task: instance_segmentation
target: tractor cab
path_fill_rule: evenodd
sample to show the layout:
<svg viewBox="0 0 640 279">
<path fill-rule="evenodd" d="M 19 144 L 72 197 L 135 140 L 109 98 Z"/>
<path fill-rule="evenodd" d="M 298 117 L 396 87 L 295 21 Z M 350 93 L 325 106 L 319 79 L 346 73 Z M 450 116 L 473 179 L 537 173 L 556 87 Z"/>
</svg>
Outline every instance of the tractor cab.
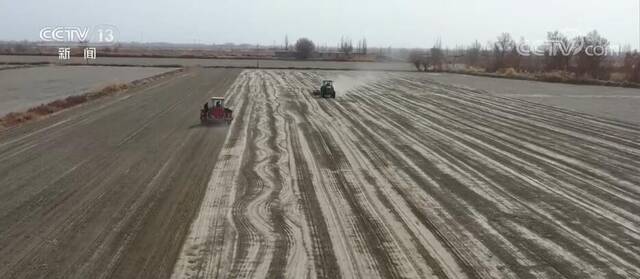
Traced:
<svg viewBox="0 0 640 279">
<path fill-rule="evenodd" d="M 319 94 L 322 98 L 335 98 L 335 91 L 332 80 L 323 80 L 322 83 Z"/>
<path fill-rule="evenodd" d="M 224 108 L 225 97 L 212 97 L 209 102 L 209 108 L 211 109 L 215 108 L 220 107 Z"/>
</svg>

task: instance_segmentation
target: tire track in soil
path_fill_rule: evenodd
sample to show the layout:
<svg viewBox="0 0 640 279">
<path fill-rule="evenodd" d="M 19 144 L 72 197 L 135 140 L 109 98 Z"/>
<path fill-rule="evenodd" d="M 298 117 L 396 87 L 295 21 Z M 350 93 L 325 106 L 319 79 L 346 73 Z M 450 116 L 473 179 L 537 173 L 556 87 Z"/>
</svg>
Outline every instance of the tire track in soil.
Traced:
<svg viewBox="0 0 640 279">
<path fill-rule="evenodd" d="M 273 114 L 279 107 L 268 100 L 269 94 L 264 93 L 265 85 L 258 79 L 244 72 L 229 92 L 230 105 L 235 108 L 238 115 L 245 115 L 240 123 L 237 118 L 232 125 L 231 134 L 236 134 L 238 130 L 244 131 L 244 141 L 233 142 L 233 137 L 229 137 L 221 155 L 226 157 L 234 153 L 237 164 L 226 171 L 235 173 L 234 178 L 228 185 L 226 190 L 233 190 L 233 195 L 221 196 L 213 188 L 209 193 L 212 197 L 205 197 L 205 204 L 213 205 L 212 210 L 225 213 L 211 216 L 203 209 L 192 226 L 191 236 L 183 247 L 182 255 L 174 271 L 174 277 L 190 276 L 195 277 L 263 277 L 282 278 L 288 263 L 299 261 L 286 256 L 292 249 L 299 252 L 300 248 L 290 249 L 291 245 L 303 245 L 301 240 L 292 240 L 293 235 L 303 235 L 292 231 L 293 227 L 286 222 L 304 223 L 304 220 L 296 220 L 294 216 L 284 215 L 283 206 L 280 202 L 280 196 L 293 196 L 280 193 L 283 179 L 274 164 L 289 165 L 285 157 L 275 150 L 286 146 L 287 137 L 278 135 L 284 132 L 282 122 L 276 123 L 277 117 L 259 117 Z M 217 249 L 201 248 L 203 239 L 218 238 L 222 229 L 226 239 Z M 206 202 L 216 197 L 220 205 L 234 204 L 231 210 Z M 218 228 L 214 233 L 203 224 L 214 222 Z M 269 230 L 257 230 L 256 225 L 269 225 Z M 219 253 L 228 250 L 226 262 Z M 229 224 L 220 221 L 221 216 L 227 216 Z M 256 270 L 259 265 L 265 266 L 265 261 L 268 265 L 260 271 Z M 219 178 L 214 170 L 212 183 Z M 266 199 L 260 201 L 255 198 L 263 194 Z M 268 192 L 262 192 L 267 186 L 273 188 Z M 251 204 L 258 210 L 248 211 Z M 217 265 L 210 259 L 219 259 Z M 274 124 L 279 129 L 274 133 Z M 308 264 L 297 264 L 304 268 Z M 257 125 L 250 128 L 248 124 Z M 275 235 L 265 235 L 271 232 Z M 294 269 L 291 273 L 299 272 Z M 268 258 L 275 259 L 269 262 Z"/>
<path fill-rule="evenodd" d="M 422 169 L 418 172 L 432 173 L 436 183 L 440 185 L 445 185 L 449 187 L 460 184 L 459 182 L 448 174 L 440 170 L 424 157 L 419 155 L 416 151 L 401 145 L 399 149 L 388 152 L 391 154 L 404 154 Z M 430 190 L 430 188 L 424 188 L 431 195 L 439 198 L 440 202 L 444 204 L 444 207 L 449 208 L 449 211 L 454 211 L 454 215 L 456 219 L 460 219 L 459 223 L 464 224 L 473 223 L 473 219 L 464 217 L 468 214 L 459 209 L 462 205 L 456 203 L 455 198 L 447 198 L 440 193 Z M 511 254 L 506 251 L 500 251 L 496 242 L 489 238 L 484 237 L 481 241 L 494 244 L 490 246 L 494 254 L 498 255 L 504 261 L 515 263 L 511 258 Z M 471 275 L 475 274 L 474 277 L 478 277 L 479 266 L 474 267 L 466 264 L 464 249 L 460 253 L 456 253 L 458 258 L 463 265 L 467 266 L 466 270 Z M 414 136 L 409 134 L 405 134 L 401 131 L 390 132 L 389 137 L 397 141 L 403 138 L 413 138 Z M 420 181 L 421 179 L 418 173 L 410 174 L 416 181 Z M 453 243 L 444 237 L 443 240 L 446 243 Z M 428 185 L 429 181 L 424 181 L 421 185 Z M 458 187 L 457 188 L 462 190 L 466 189 Z M 450 223 L 456 223 L 451 220 Z M 383 127 L 377 127 L 383 129 Z"/>
<path fill-rule="evenodd" d="M 354 183 L 359 183 L 358 178 L 351 175 L 351 167 L 345 159 L 342 148 L 336 148 L 337 144 L 331 141 L 331 137 L 327 137 L 329 128 L 322 125 L 329 120 L 321 116 L 324 112 L 318 113 L 322 107 L 316 104 L 305 108 L 304 123 L 309 122 L 310 124 L 304 133 L 310 136 L 312 140 L 310 145 L 314 154 L 320 154 L 313 157 L 324 170 L 325 174 L 331 178 L 324 182 L 332 185 L 331 190 L 339 193 L 338 200 L 353 211 L 353 219 L 348 221 L 354 225 L 354 230 L 353 234 L 357 235 L 358 241 L 363 243 L 349 249 L 352 258 L 357 254 L 365 254 L 364 258 L 370 258 L 371 264 L 361 264 L 360 269 L 367 269 L 358 271 L 358 277 L 366 276 L 373 276 L 371 270 L 380 270 L 383 274 L 383 278 L 394 278 L 400 276 L 396 266 L 402 260 L 394 259 L 394 254 L 385 251 L 392 241 L 385 234 L 377 231 L 384 228 L 374 215 L 379 213 L 369 213 L 370 209 L 365 210 L 359 199 L 365 199 L 360 186 L 356 187 Z M 287 84 L 303 83 L 305 81 L 285 80 Z M 301 92 L 307 91 L 303 88 L 298 88 L 294 91 Z M 309 102 L 310 98 L 304 96 L 305 101 Z M 327 153 L 325 157 L 319 156 Z"/>
<path fill-rule="evenodd" d="M 234 121 L 230 134 L 245 134 L 244 140 L 236 142 L 230 136 L 220 157 L 235 156 L 233 165 L 221 159 L 214 169 L 234 174 L 218 183 L 221 173 L 214 171 L 199 217 L 195 220 L 174 273 L 175 277 L 195 274 L 200 277 L 340 278 L 497 278 L 533 278 L 640 277 L 640 218 L 635 214 L 640 208 L 640 126 L 578 113 L 435 82 L 424 76 L 404 73 L 378 74 L 377 79 L 363 78 L 370 83 L 358 82 L 362 73 L 271 70 L 246 70 L 228 92 L 230 102 L 241 107 L 242 121 Z M 308 93 L 319 81 L 333 75 L 357 84 L 333 100 L 312 98 Z M 189 249 L 193 244 L 204 243 L 210 247 L 190 256 Z"/>
<path fill-rule="evenodd" d="M 299 152 L 302 148 L 297 133 L 290 133 L 294 158 L 296 166 L 296 173 L 297 183 L 300 190 L 300 201 L 304 208 L 305 215 L 308 220 L 310 228 L 310 237 L 312 241 L 312 249 L 317 278 L 340 278 L 339 267 L 331 243 L 331 238 L 317 197 L 312 180 L 309 176 L 311 173 L 303 155 Z"/>
<path fill-rule="evenodd" d="M 252 97 L 256 119 L 250 120 L 256 122 L 257 128 L 255 132 L 250 131 L 247 161 L 248 166 L 256 166 L 243 173 L 246 184 L 241 181 L 240 188 L 244 193 L 236 198 L 237 203 L 234 207 L 234 216 L 240 225 L 238 240 L 239 245 L 237 249 L 235 262 L 242 263 L 250 262 L 256 265 L 252 267 L 240 266 L 232 270 L 232 278 L 236 274 L 242 277 L 246 277 L 244 271 L 251 272 L 258 269 L 257 276 L 262 277 L 266 274 L 275 278 L 283 278 L 287 257 L 274 257 L 274 255 L 287 255 L 290 244 L 287 225 L 285 224 L 283 211 L 279 199 L 282 186 L 282 179 L 277 168 L 278 155 L 276 140 L 277 132 L 273 107 L 274 93 L 269 92 L 270 85 L 267 85 L 263 79 L 258 92 L 262 93 Z M 268 264 L 268 269 L 261 272 L 257 266 L 264 263 Z M 258 249 L 254 258 L 250 255 L 251 248 L 257 246 Z M 257 211 L 252 213 L 244 210 L 251 208 L 251 204 L 255 205 Z M 276 235 L 269 235 L 272 231 Z M 262 225 L 262 229 L 257 229 Z"/>
<path fill-rule="evenodd" d="M 289 234 L 290 229 L 286 223 L 284 209 L 280 198 L 284 182 L 279 171 L 278 164 L 279 158 L 277 154 L 287 155 L 278 148 L 277 136 L 279 130 L 276 125 L 276 119 L 275 115 L 279 104 L 277 102 L 278 97 L 276 91 L 274 100 L 269 100 L 265 114 L 269 116 L 268 125 L 268 130 L 274 133 L 268 139 L 268 145 L 272 155 L 269 157 L 267 166 L 272 174 L 273 178 L 273 189 L 270 196 L 269 206 L 271 217 L 271 221 L 274 227 L 275 232 L 277 236 L 275 241 L 273 254 L 275 255 L 269 267 L 268 273 L 275 278 L 283 278 L 285 274 L 287 263 L 287 257 L 278 257 L 277 255 L 288 255 L 290 247 L 291 237 Z"/>
<path fill-rule="evenodd" d="M 198 208 L 198 191 L 206 189 L 207 172 L 214 166 L 213 162 L 195 163 L 218 151 L 215 131 L 203 129 L 188 129 L 194 122 L 193 107 L 201 101 L 208 89 L 226 90 L 226 85 L 236 77 L 237 71 L 193 69 L 187 74 L 111 97 L 88 103 L 45 119 L 16 128 L 0 135 L 3 159 L 0 163 L 0 206 L 2 212 L 0 216 L 0 278 L 96 278 L 105 277 L 126 278 L 142 276 L 165 277 L 169 275 L 192 216 Z M 151 117 L 157 119 L 153 124 L 145 125 Z M 15 156 L 14 147 L 20 148 L 20 154 Z"/>
<path fill-rule="evenodd" d="M 179 257 L 174 267 L 173 278 L 216 278 L 228 276 L 233 263 L 233 253 L 234 245 L 228 245 L 234 242 L 236 228 L 231 219 L 230 210 L 234 200 L 236 190 L 234 185 L 238 179 L 240 167 L 247 142 L 247 128 L 244 124 L 252 117 L 252 111 L 248 109 L 244 99 L 237 100 L 238 95 L 248 94 L 249 86 L 245 81 L 246 75 L 242 72 L 238 77 L 237 82 L 230 87 L 228 97 L 228 104 L 235 108 L 235 117 L 215 166 L 200 209 L 189 230 L 189 234 L 184 243 Z"/>
<path fill-rule="evenodd" d="M 381 222 L 363 205 L 360 197 L 364 195 L 360 187 L 354 184 L 353 178 L 345 176 L 352 168 L 339 144 L 333 141 L 332 136 L 325 136 L 331 134 L 323 124 L 323 120 L 314 119 L 316 113 L 324 113 L 321 111 L 312 113 L 307 118 L 308 122 L 313 123 L 311 127 L 314 131 L 306 134 L 317 134 L 314 138 L 316 143 L 312 144 L 312 153 L 319 154 L 315 158 L 321 167 L 326 168 L 333 177 L 337 187 L 353 212 L 354 212 L 357 230 L 367 245 L 363 247 L 374 259 L 381 277 L 386 278 L 400 278 L 400 271 L 396 269 L 397 260 L 392 258 L 392 254 L 386 248 L 391 241 L 388 235 L 385 234 Z M 319 107 L 325 111 L 322 105 Z"/>
<path fill-rule="evenodd" d="M 445 233 L 441 232 L 436 225 L 431 222 L 429 217 L 414 205 L 411 201 L 404 198 L 411 194 L 402 190 L 396 183 L 392 183 L 394 188 L 407 203 L 410 208 L 412 213 L 416 215 L 421 223 L 428 229 L 447 247 L 452 250 L 457 262 L 461 265 L 469 277 L 481 277 L 473 267 L 465 258 L 463 254 L 456 252 L 455 245 L 456 240 L 448 240 Z M 391 150 L 377 142 L 372 140 L 377 136 L 372 133 L 366 130 L 370 130 L 364 126 L 365 123 L 371 126 L 377 126 L 369 121 L 362 122 L 351 119 L 348 113 L 340 109 L 342 116 L 349 120 L 354 127 L 358 127 L 360 131 L 367 131 L 358 138 L 365 145 L 360 147 L 363 154 L 372 153 L 371 150 L 381 150 L 376 154 L 369 156 L 370 160 L 375 162 L 379 162 L 383 164 L 391 164 L 389 162 L 396 162 L 392 164 L 401 164 L 402 159 L 389 154 L 399 153 L 399 150 Z M 424 246 L 419 246 L 420 254 L 425 261 L 429 262 L 431 267 L 435 270 L 434 273 L 438 276 L 444 278 L 448 277 L 441 266 L 437 264 L 435 258 L 426 250 Z M 416 181 L 423 181 L 418 174 L 407 172 L 407 175 Z M 389 206 L 388 208 L 395 211 L 395 207 Z M 379 195 L 381 199 L 387 199 L 383 195 Z M 381 131 L 385 127 L 378 127 Z M 378 171 L 385 171 L 382 169 L 378 168 Z M 383 151 L 385 155 L 379 154 Z"/>
<path fill-rule="evenodd" d="M 450 126 L 449 126 L 450 127 Z M 449 128 L 450 129 L 450 128 Z"/>
</svg>

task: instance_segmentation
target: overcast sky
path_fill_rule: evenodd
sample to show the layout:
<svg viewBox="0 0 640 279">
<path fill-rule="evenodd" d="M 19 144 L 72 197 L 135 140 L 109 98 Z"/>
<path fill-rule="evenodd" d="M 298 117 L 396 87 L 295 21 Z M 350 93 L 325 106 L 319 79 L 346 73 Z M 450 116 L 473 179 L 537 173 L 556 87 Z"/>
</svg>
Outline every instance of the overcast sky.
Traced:
<svg viewBox="0 0 640 279">
<path fill-rule="evenodd" d="M 615 44 L 630 44 L 636 49 L 639 43 L 638 0 L 561 0 L 516 1 L 512 0 L 358 0 L 185 0 L 179 1 L 157 0 L 58 0 L 54 1 L 36 0 L 0 0 L 0 40 L 38 39 L 40 29 L 45 26 L 85 26 L 90 27 L 100 24 L 109 24 L 117 26 L 120 32 L 119 41 L 171 42 L 180 43 L 246 43 L 268 45 L 273 43 L 282 44 L 285 34 L 289 34 L 290 42 L 300 37 L 308 37 L 318 44 L 335 46 L 343 34 L 355 40 L 366 37 L 370 46 L 417 47 L 429 47 L 440 37 L 445 46 L 467 45 L 477 39 L 483 43 L 494 39 L 500 32 L 509 32 L 516 38 L 524 37 L 531 41 L 544 39 L 547 31 L 559 29 L 578 33 L 596 29 Z"/>
</svg>

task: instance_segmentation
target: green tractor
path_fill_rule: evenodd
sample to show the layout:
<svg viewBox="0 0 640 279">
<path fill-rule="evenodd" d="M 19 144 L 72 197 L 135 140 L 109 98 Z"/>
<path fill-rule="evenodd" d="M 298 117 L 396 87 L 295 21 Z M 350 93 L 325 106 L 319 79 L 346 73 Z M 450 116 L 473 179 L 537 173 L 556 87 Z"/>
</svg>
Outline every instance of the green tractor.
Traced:
<svg viewBox="0 0 640 279">
<path fill-rule="evenodd" d="M 321 85 L 320 90 L 315 90 L 312 94 L 317 95 L 323 98 L 335 98 L 336 95 L 335 90 L 333 85 L 333 81 L 329 80 L 323 80 Z"/>
</svg>

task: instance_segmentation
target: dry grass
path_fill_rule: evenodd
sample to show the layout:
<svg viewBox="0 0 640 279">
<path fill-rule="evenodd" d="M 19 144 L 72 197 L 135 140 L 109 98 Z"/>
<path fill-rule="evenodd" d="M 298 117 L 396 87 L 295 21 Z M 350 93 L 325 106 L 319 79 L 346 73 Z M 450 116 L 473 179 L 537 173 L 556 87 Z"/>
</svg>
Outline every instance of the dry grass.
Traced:
<svg viewBox="0 0 640 279">
<path fill-rule="evenodd" d="M 627 81 L 623 73 L 613 73 L 609 80 L 599 80 L 587 75 L 583 75 L 579 76 L 574 73 L 563 71 L 557 71 L 536 73 L 518 72 L 512 68 L 500 69 L 494 73 L 490 73 L 480 69 L 467 67 L 467 69 L 459 71 L 453 70 L 445 71 L 451 73 L 464 74 L 469 75 L 487 77 L 512 79 L 538 81 L 547 82 L 572 84 L 581 85 L 589 85 L 606 86 L 632 88 L 640 88 L 640 83 L 636 83 Z"/>
<path fill-rule="evenodd" d="M 498 72 L 498 73 L 508 77 L 514 77 L 519 76 L 518 72 L 513 68 L 508 68 L 506 69 L 500 69 Z"/>
<path fill-rule="evenodd" d="M 464 71 L 472 73 L 476 73 L 485 72 L 485 69 L 472 66 L 466 66 L 466 67 Z"/>
<path fill-rule="evenodd" d="M 9 127 L 17 125 L 30 120 L 33 119 L 34 115 L 30 113 L 9 113 L 0 119 L 0 125 L 4 126 L 5 127 Z"/>
<path fill-rule="evenodd" d="M 618 82 L 624 82 L 628 80 L 626 74 L 621 72 L 614 72 L 616 73 L 611 73 L 610 78 L 611 81 Z"/>
<path fill-rule="evenodd" d="M 128 89 L 129 86 L 126 84 L 115 84 L 107 86 L 97 93 L 100 94 L 111 94 L 116 92 L 121 91 Z"/>
<path fill-rule="evenodd" d="M 568 82 L 577 80 L 575 74 L 569 72 L 563 71 L 552 71 L 550 72 L 546 72 L 535 75 L 536 80 L 552 82 Z"/>
<path fill-rule="evenodd" d="M 10 113 L 1 118 L 0 119 L 0 126 L 7 127 L 15 126 L 62 110 L 68 108 L 76 106 L 91 100 L 116 93 L 122 91 L 126 90 L 130 87 L 126 84 L 111 84 L 99 90 L 90 92 L 80 95 L 66 97 L 65 99 L 56 100 L 49 103 L 36 106 L 27 110 L 28 111 Z"/>
</svg>

